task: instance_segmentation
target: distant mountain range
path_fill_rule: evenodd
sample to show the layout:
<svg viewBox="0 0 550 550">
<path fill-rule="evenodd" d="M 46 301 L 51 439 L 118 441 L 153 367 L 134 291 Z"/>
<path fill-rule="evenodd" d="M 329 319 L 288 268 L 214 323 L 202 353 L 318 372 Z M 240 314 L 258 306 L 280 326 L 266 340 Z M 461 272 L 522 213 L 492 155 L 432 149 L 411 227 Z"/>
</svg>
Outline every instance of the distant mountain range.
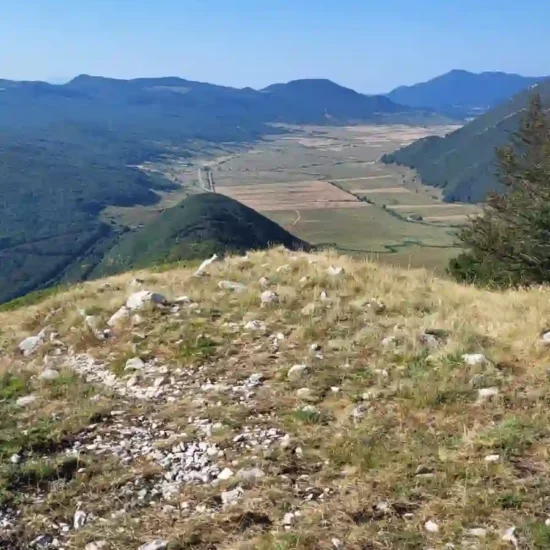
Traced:
<svg viewBox="0 0 550 550">
<path fill-rule="evenodd" d="M 531 96 L 536 92 L 540 94 L 543 102 L 550 106 L 550 80 L 546 80 L 521 92 L 505 103 L 501 104 L 454 132 L 444 137 L 427 137 L 382 158 L 384 162 L 390 163 L 395 162 L 416 169 L 424 183 L 442 188 L 446 200 L 475 202 L 482 201 L 488 192 L 501 189 L 496 174 L 495 149 L 508 143 L 513 133 L 517 131 L 521 120 Z"/>
<path fill-rule="evenodd" d="M 429 108 L 454 118 L 465 118 L 479 115 L 532 85 L 542 81 L 548 77 L 529 77 L 501 72 L 484 72 L 477 74 L 462 70 L 454 70 L 425 82 L 409 86 L 401 86 L 388 93 L 387 97 L 397 103 L 419 108 Z"/>
<path fill-rule="evenodd" d="M 450 121 L 447 115 L 462 116 L 470 109 L 481 109 L 513 93 L 514 87 L 527 86 L 532 80 L 490 72 L 491 77 L 454 71 L 424 85 L 395 90 L 388 96 L 362 94 L 324 79 L 307 79 L 272 85 L 261 90 L 231 88 L 172 77 L 125 80 L 83 75 L 61 85 L 39 82 L 0 81 L 0 302 L 64 280 L 81 280 L 92 276 L 115 245 L 132 266 L 139 260 L 133 251 L 141 251 L 149 235 L 168 235 L 161 248 L 172 258 L 175 252 L 168 246 L 171 235 L 153 224 L 144 232 L 121 235 L 121 228 L 102 220 L 101 213 L 108 206 L 150 205 L 159 201 L 159 192 L 172 190 L 175 184 L 161 177 L 145 173 L 132 166 L 176 152 L 181 157 L 188 157 L 212 143 L 236 142 L 245 143 L 260 139 L 262 135 L 285 131 L 271 123 L 330 125 L 343 125 L 359 123 L 403 123 L 426 124 Z M 480 143 L 478 152 L 474 149 L 441 174 L 431 167 L 425 178 L 437 185 L 453 177 L 446 193 L 449 198 L 466 196 L 474 200 L 482 194 L 473 178 L 468 192 L 458 174 L 465 169 L 477 177 L 476 169 L 467 163 L 485 151 Z M 227 222 L 223 232 L 242 231 L 238 215 Z M 435 85 L 435 92 L 414 95 L 407 93 Z M 159 218 L 159 224 L 171 227 L 170 213 Z M 223 243 L 222 234 L 213 232 L 212 242 Z M 404 151 L 399 161 L 414 163 Z M 192 243 L 186 239 L 185 250 L 193 250 Z M 417 164 L 429 166 L 429 159 Z M 412 146 L 423 151 L 424 144 Z M 489 187 L 495 182 L 487 175 Z M 180 246 L 178 254 L 188 254 Z M 406 105 L 396 102 L 400 96 Z"/>
</svg>

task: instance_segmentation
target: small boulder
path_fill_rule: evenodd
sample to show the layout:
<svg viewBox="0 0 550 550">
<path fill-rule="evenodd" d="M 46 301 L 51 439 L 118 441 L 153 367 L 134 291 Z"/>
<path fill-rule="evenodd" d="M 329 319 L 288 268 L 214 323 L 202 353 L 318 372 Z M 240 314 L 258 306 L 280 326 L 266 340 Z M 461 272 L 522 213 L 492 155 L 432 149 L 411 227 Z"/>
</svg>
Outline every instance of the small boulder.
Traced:
<svg viewBox="0 0 550 550">
<path fill-rule="evenodd" d="M 340 266 L 332 266 L 332 265 L 328 267 L 326 272 L 329 276 L 334 277 L 339 276 L 345 273 L 344 268 Z"/>
<path fill-rule="evenodd" d="M 39 376 L 39 379 L 49 381 L 54 380 L 60 377 L 60 373 L 56 370 L 51 368 L 45 368 Z"/>
<path fill-rule="evenodd" d="M 463 354 L 462 359 L 464 363 L 470 366 L 487 365 L 492 364 L 485 355 L 477 353 L 478 354 Z"/>
<path fill-rule="evenodd" d="M 478 402 L 482 402 L 488 400 L 489 400 L 495 397 L 499 394 L 499 389 L 496 387 L 490 387 L 488 388 L 483 388 L 478 390 Z"/>
<path fill-rule="evenodd" d="M 84 550 L 106 550 L 108 546 L 108 542 L 105 540 L 98 540 L 100 541 L 95 541 L 91 542 L 86 545 Z"/>
<path fill-rule="evenodd" d="M 230 479 L 233 475 L 233 471 L 231 469 L 227 468 L 225 468 L 225 469 L 221 471 L 219 475 L 217 476 L 219 480 L 226 480 Z"/>
<path fill-rule="evenodd" d="M 16 401 L 16 405 L 20 407 L 26 407 L 33 404 L 34 403 L 38 400 L 37 396 L 33 394 L 30 394 L 25 396 L 19 397 Z"/>
<path fill-rule="evenodd" d="M 125 371 L 132 370 L 141 370 L 145 367 L 145 363 L 144 362 L 141 358 L 137 357 L 134 357 L 127 360 L 125 366 Z"/>
<path fill-rule="evenodd" d="M 269 290 L 265 290 L 261 295 L 261 301 L 262 305 L 268 305 L 276 303 L 279 301 L 279 296 L 274 292 Z"/>
<path fill-rule="evenodd" d="M 242 488 L 238 487 L 229 491 L 225 491 L 221 493 L 221 499 L 224 506 L 225 507 L 233 505 L 237 503 L 244 492 Z"/>
<path fill-rule="evenodd" d="M 86 513 L 81 510 L 77 510 L 74 515 L 73 522 L 73 526 L 75 530 L 79 530 L 80 529 L 85 525 L 87 518 L 87 517 Z"/>
<path fill-rule="evenodd" d="M 107 326 L 113 327 L 117 325 L 130 316 L 130 309 L 125 306 L 123 306 L 113 314 L 107 322 Z"/>
<path fill-rule="evenodd" d="M 195 273 L 194 276 L 199 277 L 205 275 L 206 268 L 213 263 L 218 259 L 218 255 L 214 254 L 212 257 L 203 261 Z"/>
<path fill-rule="evenodd" d="M 157 539 L 145 544 L 141 545 L 138 550 L 167 550 L 170 541 Z"/>
<path fill-rule="evenodd" d="M 237 478 L 243 482 L 252 483 L 257 482 L 265 477 L 265 473 L 259 468 L 255 467 L 254 468 L 242 469 L 237 472 Z"/>
<path fill-rule="evenodd" d="M 132 311 L 139 310 L 143 308 L 149 304 L 160 306 L 166 305 L 167 301 L 165 297 L 161 294 L 152 292 L 147 290 L 143 290 L 132 294 L 128 298 L 125 305 L 128 310 Z"/>
<path fill-rule="evenodd" d="M 499 461 L 500 459 L 500 455 L 496 454 L 492 454 L 490 455 L 486 455 L 484 459 L 486 463 L 495 463 Z"/>
<path fill-rule="evenodd" d="M 223 280 L 218 282 L 218 288 L 222 289 L 223 290 L 228 290 L 233 291 L 239 293 L 244 291 L 248 288 L 244 284 L 237 282 L 225 280 Z"/>
<path fill-rule="evenodd" d="M 427 531 L 431 533 L 437 533 L 439 532 L 439 528 L 438 524 L 431 520 L 428 520 L 424 525 L 426 531 Z"/>
<path fill-rule="evenodd" d="M 43 338 L 39 335 L 35 336 L 30 336 L 21 341 L 18 347 L 22 354 L 26 357 L 33 353 L 43 345 Z"/>
<path fill-rule="evenodd" d="M 301 365 L 295 365 L 290 368 L 287 374 L 287 376 L 288 380 L 292 381 L 296 381 L 303 377 L 306 373 L 307 373 L 308 369 L 307 365 L 299 364 Z"/>
<path fill-rule="evenodd" d="M 244 329 L 248 331 L 265 331 L 266 329 L 266 324 L 261 321 L 255 320 L 251 320 L 244 325 Z"/>
</svg>

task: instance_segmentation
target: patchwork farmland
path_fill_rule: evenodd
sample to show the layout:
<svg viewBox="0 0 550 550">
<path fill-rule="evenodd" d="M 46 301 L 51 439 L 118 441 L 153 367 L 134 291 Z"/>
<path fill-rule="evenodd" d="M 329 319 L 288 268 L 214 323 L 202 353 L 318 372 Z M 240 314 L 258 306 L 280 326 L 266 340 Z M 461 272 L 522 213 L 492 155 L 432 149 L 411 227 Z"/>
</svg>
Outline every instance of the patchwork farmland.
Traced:
<svg viewBox="0 0 550 550">
<path fill-rule="evenodd" d="M 300 237 L 313 244 L 337 248 L 355 254 L 372 257 L 381 261 L 413 267 L 423 266 L 443 271 L 450 257 L 459 253 L 455 245 L 457 228 L 478 210 L 472 205 L 442 203 L 437 189 L 422 185 L 413 171 L 402 167 L 385 165 L 378 161 L 382 155 L 428 135 L 443 135 L 457 127 L 358 126 L 354 127 L 284 127 L 286 133 L 269 136 L 245 149 L 228 144 L 210 151 L 208 156 L 185 163 L 176 157 L 142 168 L 163 173 L 182 186 L 180 191 L 165 196 L 160 208 L 172 205 L 188 194 L 206 190 L 205 175 L 214 183 L 215 191 L 233 198 L 266 215 Z M 139 211 L 119 209 L 116 215 L 131 216 L 132 222 L 143 216 Z"/>
</svg>

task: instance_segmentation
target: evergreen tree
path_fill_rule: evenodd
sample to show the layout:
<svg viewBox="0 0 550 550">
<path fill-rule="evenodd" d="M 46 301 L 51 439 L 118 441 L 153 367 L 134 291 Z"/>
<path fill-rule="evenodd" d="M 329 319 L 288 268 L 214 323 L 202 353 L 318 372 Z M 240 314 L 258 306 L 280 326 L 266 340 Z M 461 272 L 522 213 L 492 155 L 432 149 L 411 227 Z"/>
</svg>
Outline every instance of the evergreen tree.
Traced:
<svg viewBox="0 0 550 550">
<path fill-rule="evenodd" d="M 540 96 L 535 95 L 531 101 L 518 133 L 513 138 L 509 145 L 497 151 L 500 179 L 507 188 L 503 194 L 493 193 L 488 196 L 481 215 L 474 217 L 469 226 L 460 231 L 459 238 L 468 250 L 451 262 L 449 270 L 458 280 L 503 286 L 536 284 L 550 281 L 550 120 L 544 111 Z"/>
</svg>

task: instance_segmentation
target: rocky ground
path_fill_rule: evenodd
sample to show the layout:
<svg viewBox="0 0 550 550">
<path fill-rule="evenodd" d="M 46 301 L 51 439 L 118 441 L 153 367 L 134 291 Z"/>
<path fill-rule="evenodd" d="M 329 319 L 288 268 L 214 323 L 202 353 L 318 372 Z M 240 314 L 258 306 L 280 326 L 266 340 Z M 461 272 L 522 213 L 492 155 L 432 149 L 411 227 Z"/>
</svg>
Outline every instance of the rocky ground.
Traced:
<svg viewBox="0 0 550 550">
<path fill-rule="evenodd" d="M 550 508 L 548 383 L 550 291 L 542 289 L 494 294 L 433 278 L 428 272 L 395 270 L 336 256 L 273 251 L 206 263 L 198 272 L 182 269 L 160 273 L 144 272 L 81 285 L 32 306 L 0 313 L 0 549 L 158 550 L 183 548 L 284 550 L 299 549 L 550 549 Z"/>
</svg>

